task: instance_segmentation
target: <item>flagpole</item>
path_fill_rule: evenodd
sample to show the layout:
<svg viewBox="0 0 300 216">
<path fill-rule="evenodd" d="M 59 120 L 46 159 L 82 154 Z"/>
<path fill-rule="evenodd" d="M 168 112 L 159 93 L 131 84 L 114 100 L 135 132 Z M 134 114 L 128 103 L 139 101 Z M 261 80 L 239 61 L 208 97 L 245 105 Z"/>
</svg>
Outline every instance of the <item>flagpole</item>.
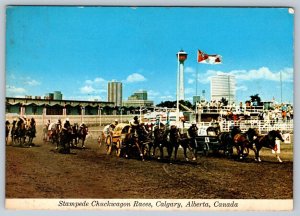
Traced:
<svg viewBox="0 0 300 216">
<path fill-rule="evenodd" d="M 281 96 L 281 105 L 282 103 L 282 72 L 280 70 L 280 82 Z"/>
<path fill-rule="evenodd" d="M 179 75 L 180 77 L 179 72 L 180 74 L 179 69 L 179 53 L 177 53 L 177 64 L 178 62 L 177 67 L 177 88 L 176 103 L 176 125 L 179 126 L 179 81 L 180 83 L 179 78 L 180 78 Z"/>
<path fill-rule="evenodd" d="M 198 88 L 198 71 L 199 67 L 198 60 L 198 50 L 196 56 L 197 57 L 196 61 L 197 63 L 196 76 L 196 96 L 198 96 L 197 92 Z"/>
</svg>

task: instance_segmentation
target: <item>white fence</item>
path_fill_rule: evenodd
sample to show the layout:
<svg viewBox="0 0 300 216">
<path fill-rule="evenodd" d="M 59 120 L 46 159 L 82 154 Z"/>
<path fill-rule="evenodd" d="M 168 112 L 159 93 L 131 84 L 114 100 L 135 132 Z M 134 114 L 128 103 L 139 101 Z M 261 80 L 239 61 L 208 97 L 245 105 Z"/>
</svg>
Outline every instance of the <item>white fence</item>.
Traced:
<svg viewBox="0 0 300 216">
<path fill-rule="evenodd" d="M 223 120 L 224 121 L 219 122 L 220 127 L 222 132 L 223 131 L 230 131 L 230 127 L 233 126 L 239 126 L 242 131 L 246 131 L 250 128 L 256 128 L 258 129 L 260 134 L 267 134 L 269 131 L 274 130 L 279 130 L 283 132 L 293 133 L 293 120 L 287 121 L 277 121 L 279 122 L 273 121 L 255 120 L 235 121 L 236 122 Z M 209 126 L 213 123 L 209 122 L 201 122 L 199 127 L 204 126 Z"/>
<path fill-rule="evenodd" d="M 49 119 L 51 123 L 52 122 L 57 122 L 59 118 L 63 122 L 68 117 L 71 123 L 71 124 L 76 123 L 81 123 L 83 122 L 88 125 L 95 125 L 93 126 L 100 125 L 105 125 L 111 123 L 116 119 L 121 123 L 122 122 L 127 122 L 132 119 L 136 115 L 26 115 L 27 118 L 32 118 L 32 116 L 35 120 L 37 125 L 44 125 Z M 16 115 L 6 114 L 6 120 L 7 120 L 11 122 L 19 116 L 20 115 Z"/>
</svg>

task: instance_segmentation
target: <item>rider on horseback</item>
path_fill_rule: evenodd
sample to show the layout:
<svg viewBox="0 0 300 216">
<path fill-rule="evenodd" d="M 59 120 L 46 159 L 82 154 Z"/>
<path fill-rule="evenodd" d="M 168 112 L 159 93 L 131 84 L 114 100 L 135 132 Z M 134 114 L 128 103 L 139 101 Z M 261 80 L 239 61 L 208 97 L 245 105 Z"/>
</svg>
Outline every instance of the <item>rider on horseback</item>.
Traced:
<svg viewBox="0 0 300 216">
<path fill-rule="evenodd" d="M 140 125 L 139 120 L 138 122 L 138 118 L 136 115 L 133 119 L 133 121 L 130 121 L 130 126 L 131 126 L 128 132 L 131 133 L 137 133 L 138 129 Z"/>
<path fill-rule="evenodd" d="M 69 119 L 68 117 L 65 121 L 62 129 L 65 130 L 70 130 L 68 129 L 72 126 L 71 125 L 69 121 Z"/>
<path fill-rule="evenodd" d="M 5 136 L 6 146 L 8 142 L 8 138 L 10 129 L 10 123 L 7 119 L 5 123 L 6 129 L 5 134 L 6 134 Z"/>
<path fill-rule="evenodd" d="M 130 133 L 130 139 L 129 137 L 130 142 L 134 143 L 138 149 L 143 160 L 143 156 L 141 143 L 145 140 L 145 134 L 148 134 L 143 123 L 141 125 L 138 119 L 138 116 L 134 116 L 133 121 L 128 122 L 130 123 L 130 127 L 128 131 L 129 135 Z M 125 150 L 125 157 L 128 157 L 128 153 L 127 155 L 128 149 L 128 145 L 126 145 Z"/>
<path fill-rule="evenodd" d="M 188 130 L 187 136 L 191 141 L 195 139 L 198 134 L 198 128 L 196 124 L 196 121 L 195 123 L 194 121 Z M 193 142 L 195 143 L 195 147 L 197 150 L 197 142 Z"/>
</svg>

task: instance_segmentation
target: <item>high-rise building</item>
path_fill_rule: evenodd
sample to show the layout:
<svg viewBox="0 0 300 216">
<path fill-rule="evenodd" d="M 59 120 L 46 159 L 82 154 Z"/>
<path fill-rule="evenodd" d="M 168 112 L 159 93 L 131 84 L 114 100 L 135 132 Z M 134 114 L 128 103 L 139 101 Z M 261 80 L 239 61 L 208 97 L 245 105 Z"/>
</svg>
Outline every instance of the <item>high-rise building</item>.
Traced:
<svg viewBox="0 0 300 216">
<path fill-rule="evenodd" d="M 153 102 L 153 101 L 148 100 L 147 95 L 147 91 L 142 90 L 134 92 L 130 97 L 129 95 L 128 100 L 123 102 L 123 106 L 124 106 L 131 107 L 129 106 L 136 107 L 152 107 L 154 103 Z"/>
<path fill-rule="evenodd" d="M 211 100 L 214 101 L 219 101 L 223 98 L 224 98 L 231 104 L 236 101 L 235 100 L 236 87 L 235 84 L 235 77 L 234 75 L 222 74 L 220 75 L 218 75 L 211 77 Z"/>
<path fill-rule="evenodd" d="M 122 106 L 122 84 L 121 82 L 111 81 L 112 82 L 108 82 L 108 102 L 114 102 L 116 106 Z"/>
<path fill-rule="evenodd" d="M 128 98 L 130 101 L 130 99 L 141 100 L 147 100 L 147 91 L 143 90 L 138 91 L 134 92 L 135 93 Z"/>
<path fill-rule="evenodd" d="M 54 95 L 53 99 L 56 100 L 62 100 L 62 93 L 59 91 L 54 91 L 53 95 Z"/>
</svg>

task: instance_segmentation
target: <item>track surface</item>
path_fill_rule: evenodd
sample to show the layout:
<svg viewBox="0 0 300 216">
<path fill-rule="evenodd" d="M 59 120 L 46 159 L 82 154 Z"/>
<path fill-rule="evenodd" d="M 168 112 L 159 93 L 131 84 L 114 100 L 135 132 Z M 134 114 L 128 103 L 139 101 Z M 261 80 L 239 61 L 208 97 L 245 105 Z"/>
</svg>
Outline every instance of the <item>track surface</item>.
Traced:
<svg viewBox="0 0 300 216">
<path fill-rule="evenodd" d="M 118 158 L 114 155 L 106 155 L 104 146 L 99 147 L 95 137 L 89 137 L 86 144 L 87 149 L 72 149 L 70 154 L 61 154 L 55 151 L 54 145 L 48 142 L 43 142 L 40 136 L 34 139 L 35 146 L 31 148 L 10 145 L 6 146 L 6 198 L 140 198 L 157 199 L 161 198 L 188 199 L 196 198 L 201 199 L 217 198 L 222 199 L 293 199 L 293 145 L 282 144 L 281 155 L 283 163 L 279 163 L 269 149 L 262 150 L 261 156 L 263 163 L 254 162 L 252 152 L 246 161 L 242 162 L 220 156 L 199 156 L 196 162 L 184 162 L 181 153 L 178 161 L 170 163 L 166 161 L 159 161 L 155 159 L 147 160 L 143 162 L 137 159 L 130 159 Z"/>
</svg>

